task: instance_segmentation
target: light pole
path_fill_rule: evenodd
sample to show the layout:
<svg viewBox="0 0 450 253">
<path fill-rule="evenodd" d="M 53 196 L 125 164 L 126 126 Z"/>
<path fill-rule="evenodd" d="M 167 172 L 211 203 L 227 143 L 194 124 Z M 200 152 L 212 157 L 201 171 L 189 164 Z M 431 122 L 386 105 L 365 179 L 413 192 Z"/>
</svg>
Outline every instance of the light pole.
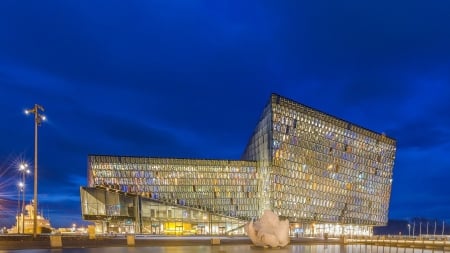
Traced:
<svg viewBox="0 0 450 253">
<path fill-rule="evenodd" d="M 31 172 L 28 168 L 28 164 L 26 163 L 21 163 L 19 166 L 19 171 L 22 175 L 22 185 L 23 183 L 22 190 L 22 204 L 21 208 L 22 218 L 22 234 L 26 233 L 25 232 L 24 227 L 24 216 L 25 198 L 25 189 L 26 183 L 25 176 L 26 174 L 30 174 Z"/>
<path fill-rule="evenodd" d="M 16 223 L 17 233 L 20 234 L 20 230 L 19 226 L 20 224 L 19 220 L 20 210 L 20 194 L 23 188 L 23 182 L 19 182 L 17 186 L 18 188 L 18 201 L 17 214 Z"/>
<path fill-rule="evenodd" d="M 422 222 L 420 222 L 419 236 L 420 238 L 422 235 Z"/>
<path fill-rule="evenodd" d="M 44 116 L 39 113 L 41 111 L 45 111 L 43 107 L 37 104 L 36 103 L 32 109 L 25 110 L 25 113 L 28 114 L 33 113 L 34 115 L 35 126 L 34 129 L 34 140 L 35 144 L 34 151 L 34 190 L 33 207 L 34 211 L 33 224 L 33 238 L 36 238 L 37 230 L 37 192 L 38 174 L 37 169 L 38 171 L 38 126 L 46 119 L 45 116 Z"/>
<path fill-rule="evenodd" d="M 434 239 L 436 236 L 436 227 L 437 223 L 436 225 L 437 221 L 435 219 L 434 233 Z"/>
</svg>

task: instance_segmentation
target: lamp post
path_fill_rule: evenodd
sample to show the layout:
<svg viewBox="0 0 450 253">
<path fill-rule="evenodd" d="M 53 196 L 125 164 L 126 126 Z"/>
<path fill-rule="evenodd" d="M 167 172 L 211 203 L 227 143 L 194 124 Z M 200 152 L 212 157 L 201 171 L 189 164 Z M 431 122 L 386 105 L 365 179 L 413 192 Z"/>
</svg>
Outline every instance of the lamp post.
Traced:
<svg viewBox="0 0 450 253">
<path fill-rule="evenodd" d="M 18 199 L 17 214 L 16 223 L 17 233 L 20 234 L 20 227 L 19 229 L 20 224 L 19 220 L 20 214 L 20 194 L 23 188 L 23 182 L 19 182 L 17 186 L 18 188 Z"/>
<path fill-rule="evenodd" d="M 422 222 L 420 222 L 419 236 L 420 238 L 422 235 Z"/>
<path fill-rule="evenodd" d="M 435 219 L 434 230 L 434 239 L 436 236 L 436 228 L 437 222 Z"/>
<path fill-rule="evenodd" d="M 37 230 L 37 195 L 38 171 L 37 173 L 38 167 L 38 126 L 46 119 L 45 116 L 44 116 L 39 113 L 41 111 L 45 111 L 43 107 L 37 104 L 36 103 L 32 109 L 25 110 L 25 113 L 28 114 L 33 113 L 34 115 L 35 126 L 34 129 L 34 140 L 35 144 L 34 151 L 34 188 L 33 209 L 34 209 L 33 216 L 33 238 L 36 238 Z"/>
<path fill-rule="evenodd" d="M 28 168 L 28 164 L 26 163 L 21 163 L 19 166 L 19 171 L 22 175 L 22 181 L 21 183 L 23 184 L 22 189 L 22 204 L 21 208 L 22 218 L 22 226 L 21 230 L 23 235 L 25 233 L 24 226 L 24 216 L 25 198 L 25 189 L 26 183 L 25 176 L 26 174 L 30 174 L 31 172 Z"/>
</svg>

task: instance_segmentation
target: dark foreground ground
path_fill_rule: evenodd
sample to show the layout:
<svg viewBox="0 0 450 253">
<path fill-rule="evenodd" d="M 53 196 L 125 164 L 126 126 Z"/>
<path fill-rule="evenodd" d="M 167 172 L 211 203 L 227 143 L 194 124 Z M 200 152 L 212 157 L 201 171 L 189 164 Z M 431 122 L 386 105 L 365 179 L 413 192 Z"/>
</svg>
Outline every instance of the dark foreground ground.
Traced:
<svg viewBox="0 0 450 253">
<path fill-rule="evenodd" d="M 244 236 L 240 237 L 229 237 L 193 236 L 189 237 L 181 236 L 178 237 L 174 236 L 170 237 L 160 236 L 138 235 L 97 236 L 95 239 L 91 239 L 86 235 L 62 235 L 58 236 L 42 235 L 34 238 L 30 235 L 21 236 L 17 235 L 0 235 L 0 250 L 37 249 L 41 249 L 62 248 L 67 249 L 121 247 L 138 247 L 191 246 L 240 245 L 252 245 L 250 239 Z M 393 236 L 375 236 L 371 237 L 363 237 L 319 238 L 301 237 L 297 238 L 291 237 L 290 245 L 320 245 L 324 246 L 329 245 L 363 245 L 409 248 L 431 249 L 435 250 L 450 251 L 450 237 L 435 237 L 431 238 L 419 237 Z M 59 242 L 55 245 L 55 241 Z"/>
<path fill-rule="evenodd" d="M 129 247 L 165 246 L 181 246 L 204 245 L 212 245 L 212 238 L 219 239 L 221 245 L 242 244 L 246 244 L 251 245 L 251 241 L 246 237 L 173 237 L 145 236 L 138 235 L 134 237 L 134 246 Z M 94 239 L 90 239 L 86 236 L 65 236 L 61 236 L 62 248 L 84 248 L 107 247 L 115 246 L 120 247 L 128 246 L 127 237 L 125 236 L 103 237 L 97 237 Z M 51 248 L 50 240 L 50 236 L 38 236 L 35 239 L 31 236 L 25 236 L 10 235 L 6 236 L 0 236 L 0 250 L 29 249 L 46 249 Z M 327 239 L 327 240 L 315 238 L 291 238 L 291 244 L 313 243 L 322 244 L 339 244 L 339 239 Z"/>
</svg>

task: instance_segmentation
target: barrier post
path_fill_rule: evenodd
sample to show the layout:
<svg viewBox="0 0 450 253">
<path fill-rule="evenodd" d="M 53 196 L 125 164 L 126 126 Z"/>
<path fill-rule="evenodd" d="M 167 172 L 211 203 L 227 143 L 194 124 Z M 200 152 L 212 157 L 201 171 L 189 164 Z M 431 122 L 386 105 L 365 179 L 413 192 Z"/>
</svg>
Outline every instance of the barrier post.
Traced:
<svg viewBox="0 0 450 253">
<path fill-rule="evenodd" d="M 220 245 L 220 238 L 211 238 L 211 245 Z"/>
<path fill-rule="evenodd" d="M 129 235 L 125 236 L 127 237 L 127 246 L 135 246 L 135 236 L 133 235 Z"/>
<path fill-rule="evenodd" d="M 62 246 L 62 242 L 61 235 L 51 235 L 50 238 L 50 247 L 53 248 L 61 248 Z"/>
</svg>

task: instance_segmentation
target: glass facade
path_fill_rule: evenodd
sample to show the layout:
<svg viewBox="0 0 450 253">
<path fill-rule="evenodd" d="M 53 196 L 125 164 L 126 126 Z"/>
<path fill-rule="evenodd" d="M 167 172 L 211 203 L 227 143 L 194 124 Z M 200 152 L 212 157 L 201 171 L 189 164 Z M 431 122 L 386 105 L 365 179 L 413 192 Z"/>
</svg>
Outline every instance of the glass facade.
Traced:
<svg viewBox="0 0 450 253">
<path fill-rule="evenodd" d="M 219 235 L 225 235 L 242 234 L 245 221 L 240 219 L 216 214 L 205 210 L 167 203 L 132 194 L 122 192 L 106 187 L 81 187 L 80 191 L 82 202 L 82 208 L 83 218 L 95 222 L 96 233 L 100 234 L 133 233 L 141 233 L 157 235 L 208 235 L 212 234 Z"/>
<path fill-rule="evenodd" d="M 372 226 L 386 225 L 387 220 L 396 147 L 396 143 L 394 139 L 332 116 L 273 93 L 240 160 L 165 159 L 160 158 L 107 156 L 90 155 L 88 161 L 89 187 L 99 186 L 131 194 L 160 203 L 199 210 L 211 214 L 245 221 L 260 216 L 263 210 L 270 209 L 282 216 L 288 218 L 292 225 L 293 231 L 308 231 L 312 234 L 328 232 L 352 233 L 347 231 L 364 231 L 359 234 L 370 234 Z M 138 227 L 145 226 L 142 216 L 146 209 L 141 207 L 136 213 L 134 218 Z M 226 228 L 234 229 L 232 225 Z"/>
</svg>

